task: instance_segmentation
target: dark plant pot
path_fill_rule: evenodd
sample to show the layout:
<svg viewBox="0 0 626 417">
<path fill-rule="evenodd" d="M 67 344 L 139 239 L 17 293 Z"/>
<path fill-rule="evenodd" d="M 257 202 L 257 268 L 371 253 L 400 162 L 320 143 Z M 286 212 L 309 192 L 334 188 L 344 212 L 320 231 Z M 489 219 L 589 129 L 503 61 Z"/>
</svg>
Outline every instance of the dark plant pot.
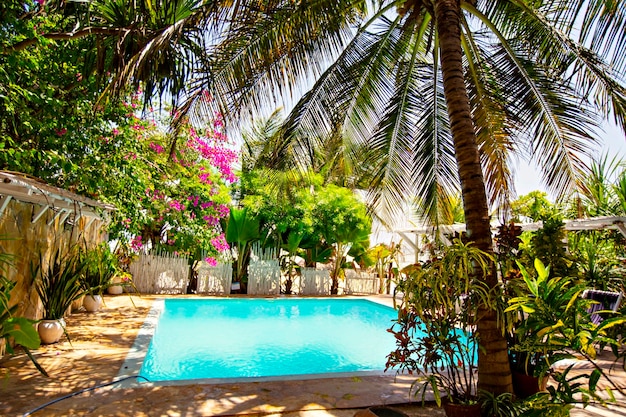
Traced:
<svg viewBox="0 0 626 417">
<path fill-rule="evenodd" d="M 515 394 L 518 398 L 524 399 L 538 392 L 545 390 L 547 382 L 547 378 L 543 378 L 540 383 L 540 378 L 522 373 L 518 372 L 513 372 L 513 386 Z"/>
<path fill-rule="evenodd" d="M 382 406 L 374 406 L 376 407 L 371 407 L 367 409 L 361 410 L 354 414 L 354 417 L 408 417 L 408 415 L 402 412 L 388 407 Z"/>
<path fill-rule="evenodd" d="M 447 417 L 481 417 L 481 403 L 473 404 L 459 404 L 455 403 L 445 402 L 443 405 L 444 410 Z"/>
</svg>

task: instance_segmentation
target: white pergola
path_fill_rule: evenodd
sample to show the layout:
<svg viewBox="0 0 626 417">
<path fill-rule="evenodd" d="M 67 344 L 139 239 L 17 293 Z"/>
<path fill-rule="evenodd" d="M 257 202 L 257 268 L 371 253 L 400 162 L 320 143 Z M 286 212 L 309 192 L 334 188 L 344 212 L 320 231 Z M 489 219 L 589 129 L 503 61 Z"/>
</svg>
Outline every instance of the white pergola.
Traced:
<svg viewBox="0 0 626 417">
<path fill-rule="evenodd" d="M 31 222 L 35 223 L 49 210 L 55 213 L 47 224 L 52 225 L 58 218 L 62 224 L 69 219 L 75 223 L 82 217 L 87 218 L 87 226 L 97 219 L 106 220 L 106 213 L 116 209 L 113 205 L 100 202 L 45 183 L 39 179 L 20 173 L 5 171 L 0 171 L 0 217 L 12 200 L 33 204 L 39 207 L 34 211 Z"/>
<path fill-rule="evenodd" d="M 626 217 L 618 216 L 607 216 L 585 219 L 564 220 L 564 228 L 568 231 L 599 230 L 606 230 L 608 229 L 617 230 L 626 238 Z M 439 233 L 440 238 L 446 241 L 446 234 L 460 233 L 466 230 L 466 225 L 461 223 L 439 226 L 438 230 L 432 226 L 425 226 L 418 228 L 402 230 L 395 230 L 392 232 L 398 235 L 409 245 L 415 250 L 416 258 L 420 248 L 419 245 L 420 236 L 426 234 L 432 235 Z M 515 225 L 521 227 L 523 231 L 535 231 L 543 227 L 543 221 L 529 223 L 516 223 Z M 492 223 L 492 231 L 495 233 L 500 224 Z"/>
</svg>

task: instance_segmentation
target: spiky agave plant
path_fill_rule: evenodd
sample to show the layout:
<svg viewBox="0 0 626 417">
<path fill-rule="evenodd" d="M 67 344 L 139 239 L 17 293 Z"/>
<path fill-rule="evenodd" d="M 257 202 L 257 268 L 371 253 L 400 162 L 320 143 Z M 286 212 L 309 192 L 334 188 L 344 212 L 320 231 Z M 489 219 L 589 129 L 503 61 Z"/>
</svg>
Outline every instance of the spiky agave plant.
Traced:
<svg viewBox="0 0 626 417">
<path fill-rule="evenodd" d="M 79 284 L 79 278 L 85 266 L 84 261 L 80 257 L 76 248 L 71 248 L 67 250 L 60 248 L 56 248 L 47 263 L 44 260 L 44 253 L 39 253 L 39 264 L 36 266 L 30 266 L 35 280 L 35 287 L 43 306 L 44 312 L 44 319 L 51 320 L 57 320 L 63 318 L 68 309 L 71 307 L 72 302 L 81 297 L 85 292 Z"/>
</svg>

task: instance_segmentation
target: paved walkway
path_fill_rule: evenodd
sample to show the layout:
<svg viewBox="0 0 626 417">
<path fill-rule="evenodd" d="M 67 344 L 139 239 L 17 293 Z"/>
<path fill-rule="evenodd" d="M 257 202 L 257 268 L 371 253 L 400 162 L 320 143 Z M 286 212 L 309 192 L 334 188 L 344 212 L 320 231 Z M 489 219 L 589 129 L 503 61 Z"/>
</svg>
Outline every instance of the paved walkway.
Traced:
<svg viewBox="0 0 626 417">
<path fill-rule="evenodd" d="M 44 405 L 49 405 L 31 414 L 37 416 L 177 416 L 254 415 L 320 417 L 330 416 L 351 417 L 359 410 L 374 405 L 391 405 L 412 417 L 429 417 L 444 416 L 444 411 L 431 405 L 409 404 L 409 387 L 413 379 L 409 377 L 395 378 L 391 375 L 319 379 L 314 380 L 160 386 L 142 386 L 138 388 L 116 389 L 111 387 L 93 388 L 114 381 L 154 300 L 155 296 L 134 297 L 122 296 L 105 296 L 105 305 L 101 311 L 90 314 L 78 311 L 66 320 L 71 342 L 64 338 L 59 343 L 42 347 L 33 353 L 50 375 L 50 379 L 41 376 L 23 353 L 0 362 L 0 416 L 21 416 Z M 606 409 L 589 407 L 585 410 L 574 410 L 571 415 L 625 417 L 622 396 L 620 404 Z M 82 391 L 79 395 L 53 402 L 64 397 Z"/>
</svg>

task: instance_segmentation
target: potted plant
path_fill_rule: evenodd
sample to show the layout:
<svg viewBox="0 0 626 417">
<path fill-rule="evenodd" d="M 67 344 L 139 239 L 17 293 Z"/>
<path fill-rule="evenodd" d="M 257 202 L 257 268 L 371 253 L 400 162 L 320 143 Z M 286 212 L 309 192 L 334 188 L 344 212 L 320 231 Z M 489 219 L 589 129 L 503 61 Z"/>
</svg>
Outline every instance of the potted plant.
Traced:
<svg viewBox="0 0 626 417">
<path fill-rule="evenodd" d="M 79 284 L 79 278 L 84 267 L 84 263 L 74 248 L 66 250 L 57 247 L 47 262 L 44 262 L 44 255 L 40 253 L 39 258 L 39 263 L 36 267 L 31 265 L 36 291 L 42 303 L 44 316 L 38 325 L 38 331 L 42 343 L 48 344 L 57 342 L 65 331 L 65 322 L 63 318 L 73 302 L 83 295 L 84 291 Z"/>
<path fill-rule="evenodd" d="M 581 297 L 586 288 L 585 282 L 575 277 L 550 277 L 550 267 L 543 264 L 539 259 L 535 259 L 534 264 L 535 273 L 531 274 L 523 265 L 518 264 L 521 275 L 516 284 L 518 296 L 511 298 L 505 313 L 515 312 L 524 318 L 515 323 L 515 333 L 519 341 L 516 345 L 512 346 L 512 350 L 519 353 L 518 358 L 535 358 L 534 376 L 544 377 L 554 363 L 562 359 L 575 359 L 581 356 L 593 364 L 596 356 L 595 345 L 601 342 L 614 347 L 621 347 L 621 342 L 610 337 L 606 332 L 613 327 L 621 325 L 626 321 L 626 317 L 617 314 L 609 315 L 601 324 L 594 323 L 588 309 L 595 301 Z"/>
<path fill-rule="evenodd" d="M 98 311 L 102 303 L 102 294 L 111 284 L 117 270 L 116 264 L 117 260 L 116 256 L 112 253 L 106 243 L 103 243 L 89 250 L 83 254 L 83 259 L 85 266 L 80 277 L 80 284 L 86 294 L 83 303 L 83 305 L 88 312 L 93 312 Z"/>
<path fill-rule="evenodd" d="M 456 240 L 452 246 L 446 249 L 442 257 L 421 265 L 414 265 L 403 269 L 403 280 L 398 283 L 399 289 L 404 295 L 399 307 L 399 318 L 390 330 L 396 338 L 396 349 L 388 356 L 387 369 L 397 367 L 399 372 L 406 371 L 419 375 L 417 394 L 421 393 L 424 401 L 427 389 L 431 388 L 437 404 L 444 407 L 448 416 L 461 415 L 465 416 L 480 415 L 479 394 L 477 384 L 477 357 L 479 341 L 474 331 L 477 319 L 479 306 L 493 308 L 486 286 L 473 278 L 476 267 L 486 271 L 491 261 L 488 255 L 473 247 Z M 442 401 L 442 392 L 447 397 Z"/>
</svg>

